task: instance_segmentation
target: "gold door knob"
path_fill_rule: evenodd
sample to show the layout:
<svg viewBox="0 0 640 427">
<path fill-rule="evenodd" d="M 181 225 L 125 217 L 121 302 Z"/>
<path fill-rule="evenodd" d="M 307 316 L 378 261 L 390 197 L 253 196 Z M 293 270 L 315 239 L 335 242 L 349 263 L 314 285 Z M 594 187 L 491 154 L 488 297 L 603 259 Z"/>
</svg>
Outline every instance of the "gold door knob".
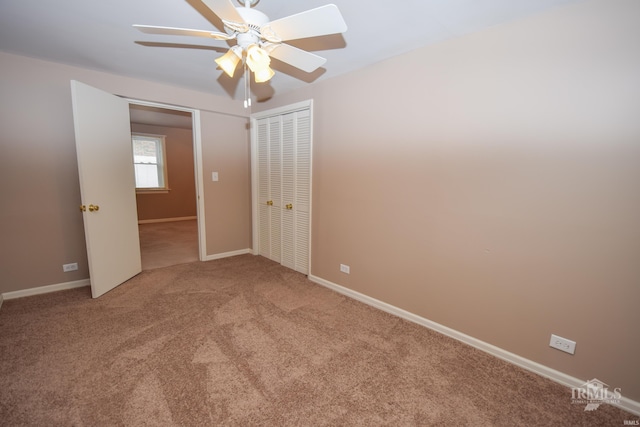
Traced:
<svg viewBox="0 0 640 427">
<path fill-rule="evenodd" d="M 97 205 L 90 204 L 88 208 L 90 212 L 98 211 L 99 210 L 99 206 Z"/>
<path fill-rule="evenodd" d="M 291 204 L 287 204 L 286 207 L 287 210 L 291 210 L 293 209 L 293 205 Z"/>
<path fill-rule="evenodd" d="M 79 209 L 80 209 L 81 212 L 85 212 L 86 210 L 86 206 L 84 205 L 80 205 Z"/>
<path fill-rule="evenodd" d="M 274 201 L 270 200 L 265 203 L 269 206 L 273 206 L 273 202 Z"/>
</svg>

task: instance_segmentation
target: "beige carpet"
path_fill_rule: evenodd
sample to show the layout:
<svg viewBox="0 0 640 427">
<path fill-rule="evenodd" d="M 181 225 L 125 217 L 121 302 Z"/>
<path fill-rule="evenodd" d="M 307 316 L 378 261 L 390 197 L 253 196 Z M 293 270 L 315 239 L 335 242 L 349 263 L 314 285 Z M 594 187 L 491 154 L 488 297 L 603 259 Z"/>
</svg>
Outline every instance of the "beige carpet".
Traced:
<svg viewBox="0 0 640 427">
<path fill-rule="evenodd" d="M 623 425 L 623 421 L 639 419 L 607 404 L 590 413 L 580 405 L 571 405 L 571 390 L 424 328 L 379 311 L 309 282 L 305 277 L 261 257 L 244 255 L 226 259 L 180 265 L 146 271 L 95 301 L 91 299 L 88 287 L 4 302 L 0 315 L 0 424 L 44 426 L 169 425 L 194 426 L 232 425 L 237 426 L 264 425 L 270 426 L 353 425 L 572 426 Z"/>
<path fill-rule="evenodd" d="M 197 220 L 186 220 L 184 221 L 179 221 L 139 224 L 139 233 L 141 254 L 142 270 L 146 270 L 191 262 L 199 260 L 198 241 Z"/>
</svg>

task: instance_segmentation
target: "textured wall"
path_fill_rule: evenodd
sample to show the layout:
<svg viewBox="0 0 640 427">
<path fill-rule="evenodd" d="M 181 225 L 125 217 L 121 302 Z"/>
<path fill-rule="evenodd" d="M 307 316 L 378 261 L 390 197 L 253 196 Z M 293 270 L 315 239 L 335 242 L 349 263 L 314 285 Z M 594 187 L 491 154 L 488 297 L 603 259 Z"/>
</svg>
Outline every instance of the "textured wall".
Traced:
<svg viewBox="0 0 640 427">
<path fill-rule="evenodd" d="M 640 289 L 640 61 L 640 1 L 589 1 L 401 55 L 358 72 L 334 78 L 261 105 L 265 109 L 313 97 L 315 110 L 312 242 L 312 274 L 383 301 L 580 379 L 598 378 L 636 401 L 640 400 L 640 342 L 638 338 Z M 551 333 L 577 341 L 577 353 L 572 356 L 548 347 Z M 351 266 L 350 276 L 339 272 L 340 262 Z"/>
<path fill-rule="evenodd" d="M 208 220 L 206 228 L 207 256 L 251 248 L 252 244 L 251 235 L 251 184 L 250 161 L 250 143 L 247 118 L 227 116 L 203 112 L 202 117 L 203 165 L 204 189 L 206 202 L 205 209 Z M 215 183 L 211 178 L 212 172 L 218 172 L 219 180 Z"/>
</svg>

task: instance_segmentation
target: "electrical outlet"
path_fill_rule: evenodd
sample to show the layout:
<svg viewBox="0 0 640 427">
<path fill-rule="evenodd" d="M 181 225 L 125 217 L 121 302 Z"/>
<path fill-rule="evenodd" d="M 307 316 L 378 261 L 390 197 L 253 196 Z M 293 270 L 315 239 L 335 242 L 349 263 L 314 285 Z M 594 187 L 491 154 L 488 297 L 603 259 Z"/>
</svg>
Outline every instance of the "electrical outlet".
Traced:
<svg viewBox="0 0 640 427">
<path fill-rule="evenodd" d="M 344 264 L 340 264 L 340 271 L 346 274 L 350 274 L 350 266 Z"/>
<path fill-rule="evenodd" d="M 76 263 L 72 263 L 68 264 L 64 264 L 63 267 L 63 272 L 69 272 L 78 270 L 78 264 Z"/>
<path fill-rule="evenodd" d="M 556 335 L 552 334 L 551 337 L 550 343 L 549 345 L 553 348 L 566 352 L 570 354 L 574 354 L 575 352 L 576 342 L 565 338 L 560 337 Z"/>
</svg>

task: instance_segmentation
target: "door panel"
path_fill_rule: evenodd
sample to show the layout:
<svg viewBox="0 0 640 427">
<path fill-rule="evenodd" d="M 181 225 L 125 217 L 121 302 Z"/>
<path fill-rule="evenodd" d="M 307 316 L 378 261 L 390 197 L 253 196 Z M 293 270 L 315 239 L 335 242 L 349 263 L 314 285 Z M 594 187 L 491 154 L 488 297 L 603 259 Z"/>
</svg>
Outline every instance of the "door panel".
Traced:
<svg viewBox="0 0 640 427">
<path fill-rule="evenodd" d="M 282 252 L 281 232 L 282 211 L 281 167 L 281 124 L 279 118 L 269 118 L 269 189 L 270 197 L 273 203 L 270 207 L 270 225 L 271 235 L 270 244 L 270 258 L 277 262 L 281 262 Z"/>
<path fill-rule="evenodd" d="M 295 255 L 295 265 L 294 269 L 305 274 L 309 274 L 310 219 L 311 191 L 311 133 L 310 110 L 296 112 L 295 123 L 296 134 L 295 155 L 295 205 L 294 203 L 296 239 L 295 246 L 296 250 Z"/>
<path fill-rule="evenodd" d="M 310 118 L 308 110 L 304 110 L 282 115 L 283 131 L 282 142 L 282 193 L 284 210 L 283 210 L 282 233 L 282 264 L 304 274 L 308 274 L 309 220 L 311 165 L 310 136 Z"/>
<path fill-rule="evenodd" d="M 295 113 L 291 113 L 280 116 L 282 124 L 282 141 L 281 162 L 282 172 L 281 177 L 282 203 L 283 208 L 282 213 L 282 250 L 281 264 L 294 270 L 296 266 L 295 251 L 296 246 L 295 243 L 296 238 L 295 217 L 294 212 L 291 207 L 296 205 L 295 197 L 296 178 L 295 163 L 296 149 L 295 145 L 296 141 L 295 134 Z"/>
<path fill-rule="evenodd" d="M 257 166 L 258 218 L 257 224 L 258 234 L 258 252 L 263 255 L 285 266 L 305 274 L 309 274 L 309 267 L 311 183 L 311 118 L 309 109 L 261 118 L 256 121 Z"/>
<path fill-rule="evenodd" d="M 142 271 L 135 194 L 135 184 L 128 101 L 73 80 L 71 84 L 76 145 L 82 202 L 87 209 L 83 215 L 91 285 L 93 298 L 97 298 Z M 90 206 L 98 206 L 98 210 L 90 210 Z"/>
<path fill-rule="evenodd" d="M 267 118 L 258 122 L 257 140 L 258 148 L 258 174 L 259 178 L 258 197 L 259 206 L 258 210 L 260 227 L 259 238 L 259 254 L 281 263 L 281 211 L 282 207 L 281 200 L 281 147 L 280 143 L 281 135 L 280 121 L 276 118 Z"/>
</svg>

